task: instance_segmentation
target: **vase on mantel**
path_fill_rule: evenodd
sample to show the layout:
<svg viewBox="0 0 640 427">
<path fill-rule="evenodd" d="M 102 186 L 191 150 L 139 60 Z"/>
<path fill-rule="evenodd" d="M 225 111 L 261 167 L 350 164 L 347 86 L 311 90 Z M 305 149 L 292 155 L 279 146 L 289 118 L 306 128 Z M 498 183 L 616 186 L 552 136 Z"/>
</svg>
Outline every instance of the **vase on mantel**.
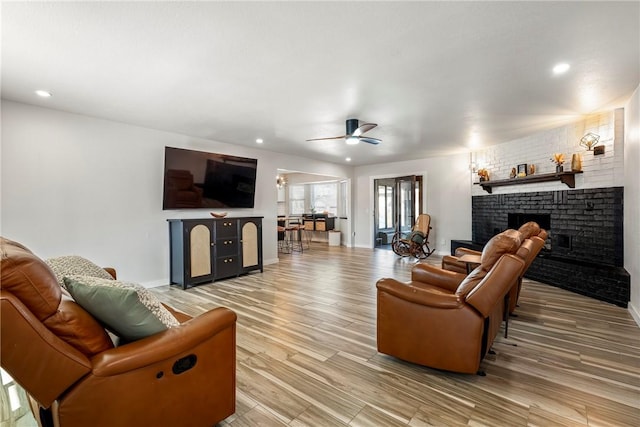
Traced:
<svg viewBox="0 0 640 427">
<path fill-rule="evenodd" d="M 581 171 L 582 169 L 582 163 L 580 154 L 576 153 L 572 155 L 572 157 L 571 170 L 575 172 Z"/>
<path fill-rule="evenodd" d="M 563 166 L 562 164 L 558 164 L 556 167 L 556 173 L 562 173 L 563 171 Z"/>
</svg>

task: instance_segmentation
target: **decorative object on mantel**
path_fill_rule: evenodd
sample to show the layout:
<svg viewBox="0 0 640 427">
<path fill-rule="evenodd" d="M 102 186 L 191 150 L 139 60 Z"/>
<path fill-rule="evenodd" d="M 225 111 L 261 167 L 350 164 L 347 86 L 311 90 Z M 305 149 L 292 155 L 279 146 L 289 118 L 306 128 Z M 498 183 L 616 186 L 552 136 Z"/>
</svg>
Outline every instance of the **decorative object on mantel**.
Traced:
<svg viewBox="0 0 640 427">
<path fill-rule="evenodd" d="M 229 214 L 226 212 L 218 213 L 214 212 L 210 212 L 211 216 L 215 218 L 223 218 L 227 216 Z"/>
<path fill-rule="evenodd" d="M 574 153 L 572 156 L 571 166 L 571 170 L 574 171 L 581 171 L 582 169 L 582 162 L 581 157 L 579 153 Z"/>
<path fill-rule="evenodd" d="M 532 175 L 536 173 L 535 172 L 536 168 L 534 164 L 530 164 L 529 166 L 529 170 L 528 175 Z"/>
<path fill-rule="evenodd" d="M 483 168 L 478 170 L 478 175 L 480 178 L 480 182 L 489 181 L 489 174 L 487 169 Z"/>
<path fill-rule="evenodd" d="M 555 164 L 556 162 L 556 173 L 560 173 L 563 172 L 563 164 L 565 160 L 564 155 L 563 153 L 554 153 L 553 158 L 551 159 Z"/>
<path fill-rule="evenodd" d="M 521 178 L 527 176 L 527 164 L 519 164 L 517 167 L 517 177 Z"/>
<path fill-rule="evenodd" d="M 605 152 L 605 147 L 604 145 L 601 145 L 594 147 L 593 152 L 594 155 L 603 155 Z"/>
<path fill-rule="evenodd" d="M 513 179 L 517 176 L 516 168 L 512 168 L 510 175 L 510 178 Z"/>
<path fill-rule="evenodd" d="M 595 146 L 599 143 L 600 136 L 594 133 L 590 132 L 586 134 L 580 139 L 580 145 L 586 148 L 587 148 L 588 151 L 592 151 Z"/>
</svg>

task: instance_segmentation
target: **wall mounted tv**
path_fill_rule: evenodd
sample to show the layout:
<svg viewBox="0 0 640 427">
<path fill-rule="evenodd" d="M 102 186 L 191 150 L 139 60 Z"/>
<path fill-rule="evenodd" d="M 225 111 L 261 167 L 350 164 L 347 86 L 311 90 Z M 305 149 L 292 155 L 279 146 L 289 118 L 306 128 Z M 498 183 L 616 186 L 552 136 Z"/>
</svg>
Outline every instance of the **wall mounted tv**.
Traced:
<svg viewBox="0 0 640 427">
<path fill-rule="evenodd" d="M 163 210 L 176 209 L 205 208 L 253 208 L 256 182 L 257 159 L 248 158 L 169 147 L 165 147 Z"/>
</svg>

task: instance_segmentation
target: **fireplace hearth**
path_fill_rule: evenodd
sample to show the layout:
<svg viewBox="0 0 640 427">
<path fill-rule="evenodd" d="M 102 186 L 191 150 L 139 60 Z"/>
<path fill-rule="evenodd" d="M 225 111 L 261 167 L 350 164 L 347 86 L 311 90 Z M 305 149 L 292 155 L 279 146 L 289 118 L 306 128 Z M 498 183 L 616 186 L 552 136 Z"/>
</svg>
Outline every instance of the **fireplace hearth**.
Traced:
<svg viewBox="0 0 640 427">
<path fill-rule="evenodd" d="M 623 187 L 522 193 L 474 196 L 472 200 L 472 235 L 474 244 L 482 245 L 497 233 L 508 228 L 516 228 L 528 221 L 535 221 L 550 233 L 547 244 L 525 275 L 529 278 L 622 306 L 626 308 L 630 295 L 630 277 L 623 267 Z"/>
</svg>

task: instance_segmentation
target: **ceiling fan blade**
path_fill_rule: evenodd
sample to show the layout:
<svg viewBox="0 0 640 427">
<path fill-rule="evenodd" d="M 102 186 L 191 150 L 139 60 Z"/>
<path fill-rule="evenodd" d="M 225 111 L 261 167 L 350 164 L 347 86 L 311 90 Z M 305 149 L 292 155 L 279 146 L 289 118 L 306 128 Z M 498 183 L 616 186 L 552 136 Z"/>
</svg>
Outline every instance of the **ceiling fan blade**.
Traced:
<svg viewBox="0 0 640 427">
<path fill-rule="evenodd" d="M 364 137 L 359 137 L 360 141 L 376 145 L 381 143 L 383 141 L 381 140 L 376 138 Z"/>
<path fill-rule="evenodd" d="M 368 131 L 378 126 L 376 125 L 378 124 L 370 123 L 365 123 L 361 125 L 353 132 L 352 136 L 359 136 Z"/>
<path fill-rule="evenodd" d="M 323 138 L 308 139 L 305 141 L 312 141 L 327 140 L 342 139 L 346 138 L 346 135 L 342 135 L 344 136 L 340 136 Z"/>
</svg>

